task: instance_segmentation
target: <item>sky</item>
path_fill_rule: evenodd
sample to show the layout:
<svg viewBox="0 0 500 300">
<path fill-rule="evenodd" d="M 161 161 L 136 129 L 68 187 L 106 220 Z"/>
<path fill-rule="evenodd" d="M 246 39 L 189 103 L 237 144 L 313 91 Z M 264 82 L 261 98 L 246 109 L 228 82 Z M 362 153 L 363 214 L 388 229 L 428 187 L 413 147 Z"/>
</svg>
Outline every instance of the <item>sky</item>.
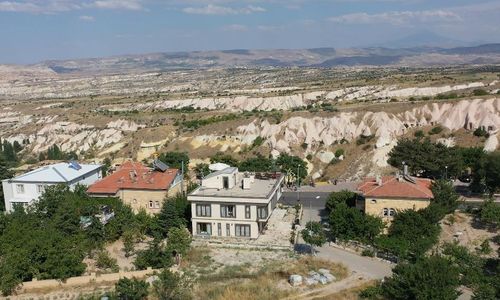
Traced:
<svg viewBox="0 0 500 300">
<path fill-rule="evenodd" d="M 464 43 L 500 42 L 500 1 L 482 0 L 262 0 L 86 0 L 0 0 L 0 64 L 31 64 L 46 60 L 97 57 L 158 52 L 234 49 L 263 49 L 331 47 L 340 48 L 390 44 L 393 41 L 415 35 L 433 35 Z"/>
</svg>

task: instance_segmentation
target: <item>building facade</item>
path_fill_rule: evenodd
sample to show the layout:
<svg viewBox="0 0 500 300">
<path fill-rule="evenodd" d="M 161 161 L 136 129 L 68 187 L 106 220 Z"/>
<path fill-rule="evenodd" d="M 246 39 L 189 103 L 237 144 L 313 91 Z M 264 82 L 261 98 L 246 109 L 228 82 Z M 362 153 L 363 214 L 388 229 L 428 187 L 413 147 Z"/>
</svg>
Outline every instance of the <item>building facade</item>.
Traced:
<svg viewBox="0 0 500 300">
<path fill-rule="evenodd" d="M 76 162 L 71 162 L 67 163 L 59 163 L 42 167 L 10 179 L 3 180 L 2 182 L 6 212 L 12 212 L 16 205 L 28 206 L 39 198 L 43 193 L 47 186 L 59 184 L 66 184 L 72 189 L 79 184 L 87 186 L 102 178 L 101 173 L 101 165 L 97 164 L 79 164 Z"/>
<path fill-rule="evenodd" d="M 183 176 L 179 170 L 165 166 L 164 168 L 151 168 L 137 162 L 125 162 L 118 170 L 88 187 L 87 193 L 93 197 L 118 197 L 126 204 L 130 206 L 136 213 L 143 209 L 150 214 L 155 214 L 160 212 L 165 198 L 174 196 L 182 191 L 182 184 Z"/>
<path fill-rule="evenodd" d="M 212 173 L 204 178 L 200 186 L 187 196 L 191 206 L 192 218 L 192 228 L 193 236 L 202 237 L 216 237 L 257 238 L 266 228 L 268 220 L 282 195 L 282 187 L 284 176 L 279 173 L 262 173 L 254 174 L 238 172 L 238 168 L 231 167 Z"/>
<path fill-rule="evenodd" d="M 430 179 L 416 178 L 406 175 L 397 175 L 395 176 L 388 176 L 371 178 L 367 178 L 358 186 L 358 190 L 362 196 L 357 201 L 356 206 L 361 209 L 367 214 L 374 216 L 380 217 L 389 224 L 397 212 L 410 209 L 419 210 L 427 207 L 433 197 L 431 189 L 432 182 Z"/>
</svg>

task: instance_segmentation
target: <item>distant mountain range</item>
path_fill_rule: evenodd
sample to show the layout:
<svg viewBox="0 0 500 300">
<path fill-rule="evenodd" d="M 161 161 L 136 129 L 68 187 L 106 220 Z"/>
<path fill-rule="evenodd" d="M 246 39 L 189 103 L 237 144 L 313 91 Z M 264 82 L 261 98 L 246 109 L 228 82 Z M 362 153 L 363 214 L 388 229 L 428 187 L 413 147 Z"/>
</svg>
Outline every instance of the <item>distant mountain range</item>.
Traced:
<svg viewBox="0 0 500 300">
<path fill-rule="evenodd" d="M 315 67 L 326 68 L 364 66 L 403 66 L 418 67 L 448 65 L 486 64 L 500 64 L 500 43 L 466 47 L 445 48 L 428 46 L 422 47 L 400 48 L 375 47 L 342 49 L 328 48 L 255 50 L 239 49 L 228 50 L 163 53 L 155 53 L 139 55 L 128 55 L 99 58 L 68 60 L 55 60 L 47 61 L 31 66 L 38 71 L 42 69 L 59 74 L 89 75 L 116 74 L 135 72 L 149 72 L 188 69 L 211 68 L 262 68 L 285 67 Z"/>
</svg>

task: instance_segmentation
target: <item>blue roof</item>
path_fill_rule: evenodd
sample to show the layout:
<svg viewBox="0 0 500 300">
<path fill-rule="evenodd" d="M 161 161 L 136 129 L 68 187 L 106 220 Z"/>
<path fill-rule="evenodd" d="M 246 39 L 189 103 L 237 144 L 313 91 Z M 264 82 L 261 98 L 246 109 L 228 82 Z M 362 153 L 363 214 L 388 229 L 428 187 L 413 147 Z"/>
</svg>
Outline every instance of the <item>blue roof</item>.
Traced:
<svg viewBox="0 0 500 300">
<path fill-rule="evenodd" d="M 73 165 L 69 163 L 58 163 L 52 165 L 44 166 L 34 170 L 18 176 L 11 179 L 11 181 L 20 182 L 36 182 L 59 183 L 68 183 L 72 181 L 77 178 L 92 172 L 102 167 L 98 164 L 79 164 L 80 168 L 75 168 L 73 162 Z"/>
</svg>

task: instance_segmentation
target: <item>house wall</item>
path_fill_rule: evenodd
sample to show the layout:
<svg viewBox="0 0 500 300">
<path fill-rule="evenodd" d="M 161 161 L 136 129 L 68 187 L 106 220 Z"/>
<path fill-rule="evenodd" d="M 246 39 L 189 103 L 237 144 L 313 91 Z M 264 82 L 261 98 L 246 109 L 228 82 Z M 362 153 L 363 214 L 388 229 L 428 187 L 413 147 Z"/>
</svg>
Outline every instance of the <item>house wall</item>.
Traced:
<svg viewBox="0 0 500 300">
<path fill-rule="evenodd" d="M 364 201 L 364 209 L 365 213 L 374 216 L 381 217 L 384 221 L 391 222 L 394 217 L 386 216 L 388 217 L 383 216 L 383 212 L 384 208 L 391 209 L 391 208 L 397 211 L 401 211 L 409 209 L 419 210 L 427 207 L 430 203 L 430 199 L 400 199 L 378 198 L 366 198 Z M 375 202 L 374 204 L 373 199 Z"/>
<path fill-rule="evenodd" d="M 134 212 L 138 213 L 142 208 L 146 210 L 146 212 L 150 214 L 154 214 L 159 213 L 162 207 L 164 201 L 166 197 L 172 197 L 181 191 L 181 184 L 179 183 L 168 190 L 168 192 L 165 190 L 141 190 L 123 189 L 118 192 L 117 195 L 125 204 L 130 205 Z M 150 207 L 150 201 L 152 201 L 153 207 Z"/>
<path fill-rule="evenodd" d="M 255 239 L 259 237 L 259 231 L 258 222 L 266 223 L 271 215 L 278 201 L 282 194 L 280 185 L 279 185 L 267 199 L 263 198 L 249 199 L 251 198 L 233 198 L 209 197 L 187 196 L 191 204 L 192 216 L 192 231 L 194 236 L 198 235 L 197 232 L 197 223 L 211 223 L 211 237 L 236 237 L 235 229 L 237 224 L 250 225 L 250 238 Z M 225 218 L 221 217 L 221 205 L 235 205 L 236 211 L 236 218 Z M 196 204 L 211 205 L 211 217 L 206 217 L 197 216 Z M 258 219 L 257 212 L 257 207 L 267 206 L 267 219 Z M 245 206 L 250 206 L 250 218 L 247 220 L 245 213 Z M 229 223 L 230 232 L 228 236 L 226 227 Z M 220 235 L 218 228 L 220 223 L 221 229 Z M 237 237 L 241 239 L 246 237 Z"/>
<path fill-rule="evenodd" d="M 38 200 L 42 193 L 39 194 L 37 186 L 40 185 L 49 186 L 57 183 L 35 182 L 14 182 L 16 181 L 9 182 L 9 179 L 2 181 L 2 182 L 6 212 L 12 212 L 15 203 L 22 203 L 25 205 L 30 205 L 34 201 Z M 101 173 L 100 168 L 79 177 L 67 183 L 72 191 L 75 188 L 77 184 L 88 185 L 92 184 L 97 181 L 101 178 Z M 18 193 L 16 185 L 21 183 L 24 187 L 24 193 Z M 57 184 L 64 184 L 64 182 L 60 182 L 62 183 Z"/>
</svg>

